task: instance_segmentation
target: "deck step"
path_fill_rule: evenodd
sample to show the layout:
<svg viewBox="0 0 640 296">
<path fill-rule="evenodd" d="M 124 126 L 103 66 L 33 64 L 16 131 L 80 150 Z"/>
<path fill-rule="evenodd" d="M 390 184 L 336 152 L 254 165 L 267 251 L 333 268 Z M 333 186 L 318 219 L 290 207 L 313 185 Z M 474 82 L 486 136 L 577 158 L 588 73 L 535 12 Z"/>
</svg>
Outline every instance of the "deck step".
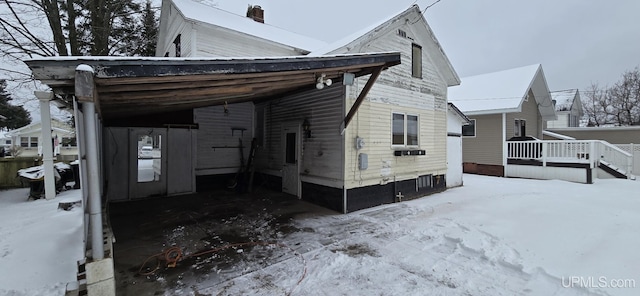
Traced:
<svg viewBox="0 0 640 296">
<path fill-rule="evenodd" d="M 622 171 L 616 168 L 608 163 L 602 160 L 599 164 L 599 168 L 603 170 L 616 178 L 626 179 L 628 178 L 624 171 Z"/>
</svg>

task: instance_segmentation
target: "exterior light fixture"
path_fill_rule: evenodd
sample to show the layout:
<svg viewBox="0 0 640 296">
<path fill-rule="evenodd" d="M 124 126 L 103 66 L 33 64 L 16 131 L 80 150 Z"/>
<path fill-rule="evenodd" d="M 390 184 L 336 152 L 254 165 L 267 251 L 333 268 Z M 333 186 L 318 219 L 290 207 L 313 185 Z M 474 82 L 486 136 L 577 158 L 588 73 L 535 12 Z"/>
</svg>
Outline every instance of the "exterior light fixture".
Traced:
<svg viewBox="0 0 640 296">
<path fill-rule="evenodd" d="M 302 124 L 303 131 L 306 138 L 311 138 L 310 122 L 305 118 Z"/>
<path fill-rule="evenodd" d="M 326 78 L 326 74 L 320 74 L 322 75 L 318 77 L 316 81 L 317 81 L 316 86 L 317 89 L 323 89 L 326 85 L 327 87 L 332 85 L 332 80 L 328 78 Z"/>
</svg>

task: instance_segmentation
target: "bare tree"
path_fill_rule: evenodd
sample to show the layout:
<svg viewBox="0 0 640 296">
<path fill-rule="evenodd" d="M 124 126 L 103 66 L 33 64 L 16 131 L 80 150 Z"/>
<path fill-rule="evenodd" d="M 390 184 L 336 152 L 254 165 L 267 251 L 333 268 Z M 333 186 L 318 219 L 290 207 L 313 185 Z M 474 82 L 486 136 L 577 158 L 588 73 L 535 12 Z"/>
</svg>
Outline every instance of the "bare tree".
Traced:
<svg viewBox="0 0 640 296">
<path fill-rule="evenodd" d="M 582 101 L 584 112 L 588 119 L 588 126 L 601 126 L 610 124 L 610 116 L 608 112 L 609 110 L 610 112 L 608 95 L 605 87 L 603 90 L 597 83 L 592 83 L 589 87 L 583 94 Z"/>
<path fill-rule="evenodd" d="M 617 125 L 626 126 L 640 124 L 640 70 L 637 66 L 635 69 L 624 72 L 621 79 L 608 90 L 611 101 L 611 106 L 614 111 L 613 115 Z"/>
<path fill-rule="evenodd" d="M 594 83 L 584 93 L 582 101 L 585 114 L 588 118 L 588 126 L 595 126 L 612 125 L 619 126 L 640 125 L 640 68 L 637 67 L 632 70 L 625 71 L 622 75 L 621 79 L 611 87 L 607 87 L 601 88 L 598 84 Z"/>
</svg>

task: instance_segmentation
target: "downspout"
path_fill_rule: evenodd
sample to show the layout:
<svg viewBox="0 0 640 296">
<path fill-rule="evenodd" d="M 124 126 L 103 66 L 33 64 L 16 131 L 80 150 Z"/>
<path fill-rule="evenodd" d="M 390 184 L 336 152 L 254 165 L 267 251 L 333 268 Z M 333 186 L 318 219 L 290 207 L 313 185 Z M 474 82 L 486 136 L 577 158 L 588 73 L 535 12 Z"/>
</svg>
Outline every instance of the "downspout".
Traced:
<svg viewBox="0 0 640 296">
<path fill-rule="evenodd" d="M 506 170 L 507 162 L 507 152 L 506 133 L 506 113 L 502 113 L 502 152 L 503 170 L 507 171 Z M 507 174 L 502 173 L 505 175 Z"/>
<path fill-rule="evenodd" d="M 104 258 L 102 212 L 100 188 L 98 153 L 98 143 L 97 134 L 95 100 L 97 100 L 93 78 L 94 73 L 92 68 L 87 65 L 80 65 L 76 68 L 75 81 L 75 93 L 76 97 L 82 104 L 83 113 L 86 150 L 88 181 L 88 204 L 90 217 L 92 260 L 100 260 Z"/>
<path fill-rule="evenodd" d="M 40 104 L 42 148 L 44 174 L 45 196 L 47 200 L 55 198 L 56 194 L 55 183 L 55 177 L 53 161 L 53 146 L 51 141 L 52 137 L 50 106 L 50 102 L 53 97 L 53 93 L 44 91 L 35 91 L 34 94 L 39 100 Z"/>
</svg>

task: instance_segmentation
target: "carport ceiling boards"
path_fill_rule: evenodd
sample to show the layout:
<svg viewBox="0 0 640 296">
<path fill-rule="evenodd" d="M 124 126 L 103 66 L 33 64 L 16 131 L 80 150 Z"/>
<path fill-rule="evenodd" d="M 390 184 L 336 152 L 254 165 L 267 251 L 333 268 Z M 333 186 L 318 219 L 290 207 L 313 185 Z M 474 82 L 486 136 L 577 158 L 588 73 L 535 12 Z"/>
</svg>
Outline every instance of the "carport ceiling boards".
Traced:
<svg viewBox="0 0 640 296">
<path fill-rule="evenodd" d="M 400 53 L 371 53 L 312 57 L 300 56 L 293 57 L 235 58 L 170 58 L 94 57 L 58 57 L 33 59 L 24 61 L 32 71 L 34 78 L 50 86 L 58 98 L 66 104 L 71 106 L 74 89 L 76 67 L 81 64 L 90 65 L 94 70 L 94 79 L 97 92 L 99 111 L 104 118 L 112 118 L 201 107 L 250 101 L 267 100 L 303 90 L 315 88 L 317 77 L 322 74 L 336 82 L 341 81 L 343 73 L 353 73 L 357 77 L 373 73 L 378 70 L 400 64 Z"/>
</svg>

